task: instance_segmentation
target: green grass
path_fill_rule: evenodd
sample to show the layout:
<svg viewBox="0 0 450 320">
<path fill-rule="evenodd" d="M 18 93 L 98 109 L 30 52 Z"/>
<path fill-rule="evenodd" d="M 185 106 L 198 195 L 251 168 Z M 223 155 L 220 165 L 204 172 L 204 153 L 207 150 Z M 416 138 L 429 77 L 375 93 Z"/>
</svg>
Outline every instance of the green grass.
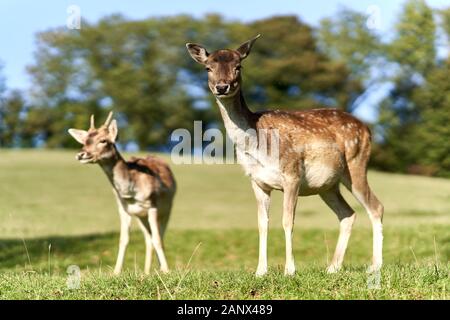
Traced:
<svg viewBox="0 0 450 320">
<path fill-rule="evenodd" d="M 388 265 L 382 273 L 380 289 L 367 289 L 367 276 L 361 268 L 354 268 L 331 275 L 326 274 L 322 268 L 315 267 L 301 268 L 295 277 L 286 277 L 277 269 L 264 278 L 256 278 L 247 271 L 236 271 L 202 272 L 194 271 L 187 274 L 177 271 L 169 275 L 147 277 L 128 272 L 118 277 L 112 277 L 104 274 L 92 273 L 82 278 L 79 289 L 68 289 L 65 277 L 26 273 L 18 274 L 1 274 L 2 290 L 0 297 L 4 299 L 63 299 L 202 299 L 392 299 L 448 299 L 448 272 L 428 267 L 420 267 L 400 265 Z"/>
<path fill-rule="evenodd" d="M 450 299 L 450 180 L 370 172 L 369 178 L 375 192 L 385 205 L 385 264 L 381 276 L 381 289 L 368 290 L 365 269 L 371 257 L 371 230 L 366 214 L 348 192 L 344 195 L 358 212 L 343 271 L 332 276 L 323 272 L 334 250 L 338 226 L 336 216 L 316 197 L 300 198 L 297 214 L 294 247 L 298 271 L 295 277 L 283 277 L 284 241 L 280 218 L 281 204 L 280 193 L 275 193 L 271 213 L 271 229 L 269 233 L 269 275 L 261 279 L 253 277 L 257 261 L 258 238 L 255 203 L 248 180 L 237 165 L 193 165 L 173 166 L 179 187 L 175 205 L 166 238 L 166 249 L 172 273 L 160 277 L 155 270 L 146 278 L 142 273 L 144 246 L 142 235 L 137 231 L 133 232 L 125 264 L 125 273 L 118 278 L 110 275 L 117 251 L 119 222 L 111 190 L 105 177 L 97 166 L 82 166 L 74 160 L 74 152 L 0 151 L 0 299 L 275 299 Z M 67 267 L 75 264 L 81 268 L 81 286 L 73 291 L 67 287 Z"/>
</svg>

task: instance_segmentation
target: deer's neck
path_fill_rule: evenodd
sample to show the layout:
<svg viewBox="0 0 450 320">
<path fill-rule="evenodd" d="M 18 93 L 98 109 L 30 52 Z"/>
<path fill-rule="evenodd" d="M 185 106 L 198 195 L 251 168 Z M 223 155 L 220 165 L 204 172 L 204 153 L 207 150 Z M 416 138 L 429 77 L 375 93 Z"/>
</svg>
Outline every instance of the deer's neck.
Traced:
<svg viewBox="0 0 450 320">
<path fill-rule="evenodd" d="M 250 129 L 255 129 L 255 125 L 253 117 L 253 113 L 249 109 L 246 103 L 241 90 L 232 97 L 222 98 L 216 98 L 224 123 L 227 133 L 231 140 L 236 143 L 240 137 L 242 137 L 245 132 Z"/>
<path fill-rule="evenodd" d="M 109 180 L 112 185 L 120 195 L 125 195 L 129 193 L 130 189 L 131 182 L 131 178 L 128 166 L 126 162 L 121 155 L 114 145 L 114 153 L 112 157 L 99 163 Z"/>
</svg>

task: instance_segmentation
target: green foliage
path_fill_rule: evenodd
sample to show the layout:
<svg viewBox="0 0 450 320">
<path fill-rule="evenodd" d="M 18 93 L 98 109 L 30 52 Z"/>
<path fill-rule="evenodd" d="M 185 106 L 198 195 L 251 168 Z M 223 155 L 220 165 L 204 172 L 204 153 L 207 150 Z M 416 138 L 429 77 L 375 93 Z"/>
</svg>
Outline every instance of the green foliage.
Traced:
<svg viewBox="0 0 450 320">
<path fill-rule="evenodd" d="M 441 65 L 430 71 L 427 77 L 425 84 L 414 91 L 412 100 L 418 107 L 420 114 L 420 119 L 416 125 L 415 129 L 411 134 L 410 139 L 415 142 L 413 148 L 410 152 L 414 161 L 413 163 L 427 169 L 426 173 L 443 176 L 450 177 L 450 106 L 450 74 L 450 59 Z"/>
<path fill-rule="evenodd" d="M 24 107 L 25 103 L 23 98 L 21 92 L 17 91 L 12 91 L 9 95 L 4 98 L 0 103 L 0 146 L 7 147 L 12 147 L 19 144 L 21 142 L 17 139 L 24 137 L 23 133 L 24 133 L 23 123 L 20 118 L 26 111 Z"/>
<path fill-rule="evenodd" d="M 107 16 L 95 23 L 84 21 L 82 30 L 52 29 L 36 35 L 35 61 L 28 69 L 33 85 L 29 92 L 7 92 L 0 77 L 0 147 L 24 146 L 77 147 L 77 143 L 66 133 L 69 127 L 86 128 L 90 114 L 94 114 L 99 124 L 110 110 L 115 110 L 120 125 L 120 141 L 124 146 L 134 142 L 142 149 L 167 147 L 172 130 L 178 128 L 192 130 L 194 120 L 201 120 L 206 127 L 221 125 L 215 102 L 206 85 L 206 72 L 188 56 L 184 45 L 187 41 L 201 43 L 210 51 L 222 48 L 235 48 L 244 41 L 258 34 L 263 34 L 253 48 L 251 56 L 244 63 L 244 91 L 252 110 L 271 109 L 305 109 L 324 106 L 333 106 L 353 112 L 382 85 L 390 84 L 391 88 L 379 107 L 379 119 L 373 124 L 375 140 L 372 165 L 379 169 L 449 177 L 448 150 L 449 134 L 445 122 L 448 118 L 448 62 L 438 60 L 436 47 L 438 30 L 450 39 L 450 8 L 432 11 L 424 0 L 408 0 L 404 4 L 390 39 L 381 40 L 381 35 L 367 27 L 367 15 L 343 7 L 333 17 L 324 19 L 316 31 L 295 16 L 276 16 L 247 23 L 226 19 L 214 13 L 200 18 L 183 15 L 132 21 L 118 15 Z"/>
<path fill-rule="evenodd" d="M 227 21 L 217 15 L 210 15 L 200 19 L 184 16 L 161 18 L 152 18 L 140 21 L 129 21 L 120 16 L 112 16 L 104 18 L 95 24 L 84 23 L 81 31 L 71 31 L 56 29 L 38 34 L 37 41 L 36 61 L 29 69 L 33 82 L 33 104 L 31 113 L 37 111 L 43 119 L 32 117 L 48 147 L 75 146 L 64 130 L 72 126 L 85 127 L 91 112 L 100 118 L 111 108 L 119 114 L 122 142 L 136 141 L 141 148 L 166 144 L 171 132 L 177 127 L 192 129 L 194 119 L 206 121 L 205 126 L 219 119 L 211 95 L 205 89 L 205 72 L 189 58 L 184 45 L 188 40 L 202 43 L 212 50 L 227 47 L 235 47 L 257 33 L 263 34 L 250 58 L 246 61 L 245 84 L 250 103 L 257 109 L 274 107 L 287 108 L 308 108 L 324 104 L 336 106 L 346 105 L 348 100 L 349 72 L 342 63 L 331 61 L 317 51 L 311 28 L 294 17 L 279 17 L 266 19 L 247 24 L 235 21 Z M 204 108 L 195 107 L 202 101 Z"/>
<path fill-rule="evenodd" d="M 5 78 L 1 75 L 2 66 L 0 62 L 0 147 L 5 147 L 26 146 L 31 137 L 27 128 L 24 120 L 27 110 L 24 97 L 22 92 L 18 90 L 14 90 L 8 91 Z"/>
<path fill-rule="evenodd" d="M 429 175 L 450 176 L 449 158 L 450 136 L 448 125 L 450 110 L 450 105 L 448 80 L 450 76 L 448 61 L 438 61 L 435 48 L 436 36 L 436 27 L 432 10 L 421 0 L 411 0 L 405 3 L 404 10 L 396 27 L 397 34 L 394 40 L 390 45 L 389 56 L 397 65 L 397 71 L 392 80 L 393 86 L 388 96 L 383 102 L 380 109 L 380 116 L 377 126 L 378 133 L 384 138 L 376 148 L 373 164 L 379 168 L 390 170 Z M 444 29 L 446 29 L 446 19 L 442 19 Z"/>
<path fill-rule="evenodd" d="M 390 46 L 390 55 L 394 61 L 398 62 L 405 71 L 414 72 L 424 75 L 435 65 L 436 55 L 435 43 L 436 35 L 436 27 L 433 15 L 433 10 L 428 6 L 424 0 L 410 0 L 405 3 L 403 10 L 395 27 L 395 30 L 397 34 Z"/>
<path fill-rule="evenodd" d="M 285 16 L 266 19 L 255 22 L 250 25 L 250 29 L 253 34 L 261 33 L 263 35 L 253 49 L 251 56 L 245 64 L 245 83 L 252 105 L 256 105 L 259 109 L 278 108 L 304 109 L 325 105 L 343 108 L 347 106 L 353 88 L 359 84 L 349 79 L 350 74 L 344 63 L 337 61 L 332 61 L 319 51 L 311 28 L 300 21 L 294 16 Z"/>
<path fill-rule="evenodd" d="M 448 43 L 450 43 L 450 7 L 445 9 L 444 9 L 439 12 L 440 15 L 442 20 L 442 28 L 446 34 Z"/>
<path fill-rule="evenodd" d="M 338 61 L 346 66 L 350 72 L 348 85 L 350 90 L 350 98 L 347 102 L 346 110 L 352 111 L 356 109 L 375 83 L 381 81 L 379 74 L 374 78 L 373 70 L 378 67 L 382 61 L 384 48 L 378 36 L 374 31 L 367 28 L 367 16 L 361 13 L 345 8 L 341 8 L 333 18 L 326 18 L 322 20 L 317 34 L 318 38 L 319 46 L 322 52 L 328 56 L 334 61 Z"/>
</svg>

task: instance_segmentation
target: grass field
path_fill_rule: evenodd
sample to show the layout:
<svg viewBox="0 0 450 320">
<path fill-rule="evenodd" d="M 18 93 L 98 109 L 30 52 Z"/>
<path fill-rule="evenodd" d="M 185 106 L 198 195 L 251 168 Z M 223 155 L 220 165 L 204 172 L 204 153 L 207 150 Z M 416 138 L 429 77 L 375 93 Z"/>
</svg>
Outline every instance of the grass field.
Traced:
<svg viewBox="0 0 450 320">
<path fill-rule="evenodd" d="M 371 257 L 371 232 L 368 217 L 347 191 L 344 195 L 358 212 L 343 271 L 334 275 L 324 273 L 327 262 L 331 257 L 337 237 L 338 224 L 335 215 L 316 197 L 300 198 L 297 211 L 294 247 L 298 271 L 295 277 L 283 277 L 284 241 L 281 226 L 281 196 L 276 192 L 271 211 L 271 228 L 269 234 L 269 276 L 260 279 L 252 276 L 256 267 L 258 239 L 255 203 L 248 180 L 238 165 L 192 165 L 172 166 L 178 182 L 178 194 L 166 238 L 166 249 L 172 272 L 161 276 L 155 270 L 148 278 L 142 274 L 144 247 L 142 236 L 136 229 L 132 235 L 123 276 L 115 277 L 110 274 L 118 247 L 118 216 L 110 187 L 98 166 L 82 166 L 74 160 L 75 152 L 47 151 L 0 151 L 0 299 L 242 299 L 450 299 L 450 180 L 370 172 L 369 179 L 375 192 L 385 205 L 385 266 L 381 272 L 381 289 L 368 289 L 365 269 Z M 69 289 L 67 269 L 72 264 L 81 268 L 81 282 L 79 289 Z"/>
</svg>

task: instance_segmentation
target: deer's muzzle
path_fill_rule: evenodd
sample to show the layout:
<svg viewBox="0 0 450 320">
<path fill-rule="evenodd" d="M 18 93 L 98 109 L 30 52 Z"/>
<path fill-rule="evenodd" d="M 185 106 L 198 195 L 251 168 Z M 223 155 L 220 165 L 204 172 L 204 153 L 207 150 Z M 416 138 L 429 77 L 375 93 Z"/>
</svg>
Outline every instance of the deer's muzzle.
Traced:
<svg viewBox="0 0 450 320">
<path fill-rule="evenodd" d="M 87 163 L 92 162 L 93 158 L 93 156 L 88 153 L 84 151 L 81 151 L 83 152 L 79 152 L 76 156 L 76 159 L 82 163 Z"/>
</svg>

